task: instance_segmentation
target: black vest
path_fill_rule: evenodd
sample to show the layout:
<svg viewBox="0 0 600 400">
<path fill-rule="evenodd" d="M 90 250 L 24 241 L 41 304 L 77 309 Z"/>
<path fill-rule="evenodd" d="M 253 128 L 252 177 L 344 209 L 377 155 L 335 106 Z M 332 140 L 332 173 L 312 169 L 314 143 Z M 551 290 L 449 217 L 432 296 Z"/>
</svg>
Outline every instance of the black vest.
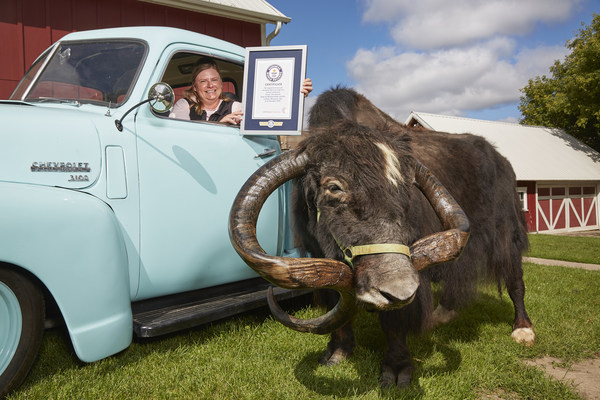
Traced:
<svg viewBox="0 0 600 400">
<path fill-rule="evenodd" d="M 223 117 L 231 113 L 232 109 L 233 101 L 227 101 L 223 100 L 216 111 L 207 120 L 217 122 Z M 206 112 L 204 109 L 201 114 L 197 113 L 193 104 L 189 99 L 185 98 L 190 106 L 190 120 L 200 120 L 207 121 Z"/>
</svg>

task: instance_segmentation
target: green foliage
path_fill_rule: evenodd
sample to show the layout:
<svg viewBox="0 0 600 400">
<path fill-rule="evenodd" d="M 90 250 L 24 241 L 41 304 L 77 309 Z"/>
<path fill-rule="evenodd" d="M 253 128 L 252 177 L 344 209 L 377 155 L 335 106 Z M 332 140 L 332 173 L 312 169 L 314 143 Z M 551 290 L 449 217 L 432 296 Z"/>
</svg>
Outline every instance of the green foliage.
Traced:
<svg viewBox="0 0 600 400">
<path fill-rule="evenodd" d="M 541 234 L 529 234 L 530 249 L 525 256 L 559 260 L 595 264 L 600 264 L 600 237 L 586 237 L 564 236 Z"/>
<path fill-rule="evenodd" d="M 519 108 L 523 116 L 522 123 L 527 124 L 559 128 L 600 152 L 600 15 L 595 14 L 590 26 L 584 26 L 572 40 L 568 41 L 566 47 L 572 51 L 562 62 L 558 60 L 550 67 L 551 77 L 543 76 L 530 79 L 528 85 L 520 90 L 523 94 Z"/>
<path fill-rule="evenodd" d="M 580 399 L 569 384 L 549 378 L 540 369 L 524 365 L 523 360 L 547 355 L 563 359 L 566 366 L 584 358 L 597 356 L 600 348 L 600 272 L 525 264 L 526 303 L 537 333 L 536 345 L 529 347 L 514 343 L 510 337 L 514 309 L 507 295 L 499 297 L 495 286 L 484 287 L 475 303 L 461 311 L 456 320 L 420 337 L 409 336 L 409 343 L 416 366 L 413 385 L 404 389 L 379 389 L 378 382 L 381 361 L 386 344 L 375 313 L 360 313 L 354 323 L 357 342 L 355 353 L 350 359 L 332 367 L 319 366 L 318 360 L 328 341 L 327 336 L 298 333 L 284 327 L 265 314 L 257 313 L 159 339 L 136 342 L 119 354 L 87 365 L 78 362 L 67 344 L 68 338 L 57 330 L 46 333 L 40 356 L 25 384 L 8 399 L 257 399 L 471 399 L 486 398 L 553 399 Z M 302 318 L 316 317 L 322 310 L 306 307 L 295 314 Z"/>
</svg>

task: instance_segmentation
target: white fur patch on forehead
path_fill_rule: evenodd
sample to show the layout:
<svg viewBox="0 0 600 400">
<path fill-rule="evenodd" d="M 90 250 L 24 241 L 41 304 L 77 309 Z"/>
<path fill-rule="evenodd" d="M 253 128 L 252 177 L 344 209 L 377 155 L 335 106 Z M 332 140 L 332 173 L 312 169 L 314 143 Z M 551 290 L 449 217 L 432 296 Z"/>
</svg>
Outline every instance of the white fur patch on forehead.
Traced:
<svg viewBox="0 0 600 400">
<path fill-rule="evenodd" d="M 403 177 L 400 171 L 400 164 L 395 154 L 390 147 L 385 144 L 381 143 L 376 143 L 382 152 L 385 160 L 385 171 L 387 179 L 395 186 L 397 187 L 399 183 L 404 183 Z"/>
</svg>

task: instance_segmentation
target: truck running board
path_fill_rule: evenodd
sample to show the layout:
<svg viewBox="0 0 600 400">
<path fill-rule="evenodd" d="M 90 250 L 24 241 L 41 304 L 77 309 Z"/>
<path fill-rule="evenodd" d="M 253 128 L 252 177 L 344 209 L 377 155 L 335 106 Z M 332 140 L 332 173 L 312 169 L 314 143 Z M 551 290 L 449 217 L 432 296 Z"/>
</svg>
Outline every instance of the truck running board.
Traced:
<svg viewBox="0 0 600 400">
<path fill-rule="evenodd" d="M 262 307 L 267 305 L 267 291 L 269 286 L 273 286 L 275 296 L 279 302 L 306 294 L 310 292 L 305 290 L 292 290 L 276 287 L 261 279 L 257 279 L 170 296 L 146 300 L 132 304 L 134 331 L 138 337 L 154 337 L 194 327 Z"/>
</svg>

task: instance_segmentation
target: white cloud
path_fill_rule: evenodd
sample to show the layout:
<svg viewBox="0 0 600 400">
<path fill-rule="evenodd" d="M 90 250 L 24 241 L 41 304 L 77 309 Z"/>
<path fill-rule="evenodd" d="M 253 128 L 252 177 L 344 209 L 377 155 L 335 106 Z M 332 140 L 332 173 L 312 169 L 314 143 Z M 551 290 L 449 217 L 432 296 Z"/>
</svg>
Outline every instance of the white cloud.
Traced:
<svg viewBox="0 0 600 400">
<path fill-rule="evenodd" d="M 412 110 L 452 115 L 463 115 L 468 111 L 483 110 L 509 104 L 517 104 L 521 95 L 519 90 L 533 77 L 546 74 L 555 60 L 564 58 L 568 51 L 563 45 L 528 48 L 521 44 L 524 35 L 532 31 L 537 23 L 552 23 L 568 19 L 570 14 L 583 0 L 419 0 L 362 0 L 365 6 L 363 17 L 364 22 L 389 24 L 390 33 L 395 40 L 395 46 L 358 50 L 346 66 L 348 74 L 356 83 L 356 89 L 367 96 L 373 103 L 399 120 L 404 120 Z"/>
<path fill-rule="evenodd" d="M 497 35 L 521 35 L 531 32 L 537 22 L 553 23 L 566 20 L 574 9 L 583 0 L 421 0 L 417 2 L 413 0 L 363 0 L 365 5 L 363 21 L 374 23 L 384 22 L 390 24 L 390 33 L 397 44 L 416 49 L 432 49 L 445 47 L 466 45 L 482 39 L 487 39 Z"/>
<path fill-rule="evenodd" d="M 519 119 L 512 117 L 507 117 L 498 120 L 499 122 L 503 122 L 517 124 L 519 123 Z"/>
<path fill-rule="evenodd" d="M 426 52 L 407 52 L 401 53 L 391 47 L 368 50 L 360 48 L 346 66 L 349 74 L 357 83 L 356 88 L 376 105 L 397 119 L 404 120 L 411 111 L 418 111 L 454 115 L 463 115 L 466 110 L 479 110 L 518 101 L 520 96 L 519 89 L 527 84 L 528 79 L 548 72 L 548 68 L 554 60 L 562 58 L 567 50 L 561 46 L 517 50 L 515 41 L 504 36 L 471 46 Z"/>
</svg>

